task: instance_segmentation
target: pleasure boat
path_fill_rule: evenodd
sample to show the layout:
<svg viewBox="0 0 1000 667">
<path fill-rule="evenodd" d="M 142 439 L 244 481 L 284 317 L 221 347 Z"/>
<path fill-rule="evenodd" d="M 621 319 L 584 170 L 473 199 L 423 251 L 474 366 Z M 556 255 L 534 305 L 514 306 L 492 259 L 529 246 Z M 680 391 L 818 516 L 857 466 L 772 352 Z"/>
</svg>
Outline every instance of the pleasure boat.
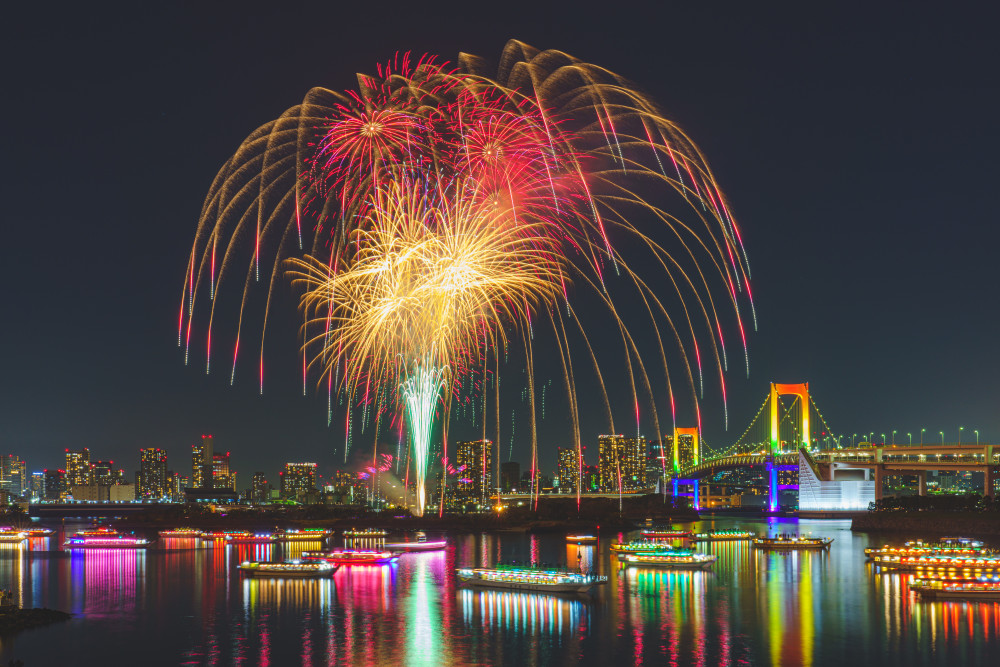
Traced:
<svg viewBox="0 0 1000 667">
<path fill-rule="evenodd" d="M 500 566 L 496 568 L 459 568 L 456 572 L 459 582 L 470 586 L 566 593 L 586 593 L 596 586 L 606 584 L 608 577 L 571 571 L 510 566 L 508 567 Z"/>
<path fill-rule="evenodd" d="M 324 561 L 308 562 L 294 560 L 281 563 L 259 562 L 245 561 L 239 565 L 239 570 L 245 575 L 251 577 L 299 578 L 332 576 L 339 566 Z"/>
</svg>

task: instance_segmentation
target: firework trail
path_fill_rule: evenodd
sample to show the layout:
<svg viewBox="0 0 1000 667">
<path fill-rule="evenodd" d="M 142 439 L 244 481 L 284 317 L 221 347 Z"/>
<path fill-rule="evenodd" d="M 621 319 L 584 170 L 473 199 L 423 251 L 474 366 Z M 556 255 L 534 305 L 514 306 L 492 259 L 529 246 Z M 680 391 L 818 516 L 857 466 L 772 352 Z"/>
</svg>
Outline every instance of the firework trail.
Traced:
<svg viewBox="0 0 1000 667">
<path fill-rule="evenodd" d="M 358 75 L 358 89 L 341 93 L 314 87 L 301 102 L 251 134 L 218 173 L 206 197 L 185 275 L 177 337 L 188 359 L 193 334 L 204 337 L 209 366 L 216 303 L 235 281 L 243 297 L 232 341 L 234 373 L 258 281 L 266 284 L 257 366 L 262 387 L 264 338 L 273 294 L 287 270 L 303 292 L 302 365 L 327 378 L 327 390 L 347 397 L 347 410 L 362 407 L 362 428 L 369 414 L 405 413 L 419 486 L 424 480 L 433 425 L 441 412 L 446 425 L 453 396 L 474 386 L 486 416 L 484 383 L 474 381 L 507 350 L 508 336 L 524 341 L 531 413 L 535 414 L 534 367 L 540 329 L 550 327 L 561 359 L 578 453 L 581 447 L 571 339 L 595 369 L 611 431 L 615 431 L 600 363 L 577 313 L 602 309 L 621 336 L 620 357 L 636 408 L 645 397 L 656 434 L 661 432 L 653 391 L 677 395 L 667 372 L 666 345 L 676 345 L 695 407 L 701 390 L 704 362 L 717 366 L 723 384 L 726 354 L 722 331 L 734 320 L 746 357 L 746 340 L 740 301 L 745 299 L 754 317 L 749 265 L 732 211 L 699 149 L 658 107 L 620 76 L 557 51 L 540 51 L 514 40 L 507 45 L 494 72 L 479 58 L 462 53 L 454 66 L 401 54 L 374 75 Z M 641 325 L 654 331 L 664 380 L 652 380 L 632 330 Z M 631 291 L 646 305 L 647 318 L 624 318 L 616 306 L 620 294 Z M 193 327 L 197 311 L 208 321 L 203 329 Z M 469 267 L 473 253 L 489 266 Z M 345 447 L 352 441 L 348 414 Z"/>
</svg>

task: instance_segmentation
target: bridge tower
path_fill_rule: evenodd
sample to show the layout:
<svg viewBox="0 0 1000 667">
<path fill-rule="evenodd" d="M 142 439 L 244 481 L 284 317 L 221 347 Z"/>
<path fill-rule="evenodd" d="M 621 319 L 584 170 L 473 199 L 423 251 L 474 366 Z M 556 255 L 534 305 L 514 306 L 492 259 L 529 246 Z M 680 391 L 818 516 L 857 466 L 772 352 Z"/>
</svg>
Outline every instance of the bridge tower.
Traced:
<svg viewBox="0 0 1000 667">
<path fill-rule="evenodd" d="M 681 469 L 681 459 L 679 442 L 682 435 L 687 435 L 691 436 L 692 447 L 691 448 L 691 461 L 683 461 L 684 467 L 688 467 L 692 465 L 698 465 L 700 462 L 700 453 L 699 430 L 697 427 L 675 427 L 673 437 L 673 468 L 676 473 Z"/>
<path fill-rule="evenodd" d="M 771 450 L 772 455 L 780 453 L 779 428 L 779 397 L 787 395 L 793 395 L 798 397 L 800 401 L 801 427 L 802 441 L 798 445 L 808 449 L 811 442 L 811 435 L 809 417 L 810 400 L 808 387 L 808 383 L 790 384 L 771 383 L 770 396 L 770 428 Z"/>
</svg>

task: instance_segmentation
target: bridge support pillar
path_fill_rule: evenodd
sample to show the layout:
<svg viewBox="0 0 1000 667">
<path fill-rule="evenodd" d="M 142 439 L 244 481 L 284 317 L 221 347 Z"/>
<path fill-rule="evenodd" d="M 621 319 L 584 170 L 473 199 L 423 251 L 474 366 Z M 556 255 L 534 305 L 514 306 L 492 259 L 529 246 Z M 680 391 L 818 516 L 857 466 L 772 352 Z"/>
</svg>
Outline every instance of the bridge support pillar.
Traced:
<svg viewBox="0 0 1000 667">
<path fill-rule="evenodd" d="M 984 478 L 984 491 L 983 495 L 993 497 L 995 494 L 994 484 L 996 471 L 995 472 L 993 461 L 993 445 L 987 445 L 984 449 L 984 463 L 986 464 Z"/>
<path fill-rule="evenodd" d="M 881 463 L 875 464 L 875 500 L 877 501 L 881 499 L 883 494 L 883 487 L 885 472 L 885 465 Z"/>
<path fill-rule="evenodd" d="M 693 509 L 697 511 L 701 509 L 700 496 L 700 480 L 694 479 L 692 487 L 693 491 L 692 502 Z"/>
<path fill-rule="evenodd" d="M 778 493 L 778 467 L 772 462 L 767 462 L 766 467 L 768 478 L 768 503 L 769 511 L 777 511 L 779 506 Z"/>
<path fill-rule="evenodd" d="M 927 470 L 917 472 L 918 484 L 918 496 L 926 496 L 927 492 Z"/>
</svg>

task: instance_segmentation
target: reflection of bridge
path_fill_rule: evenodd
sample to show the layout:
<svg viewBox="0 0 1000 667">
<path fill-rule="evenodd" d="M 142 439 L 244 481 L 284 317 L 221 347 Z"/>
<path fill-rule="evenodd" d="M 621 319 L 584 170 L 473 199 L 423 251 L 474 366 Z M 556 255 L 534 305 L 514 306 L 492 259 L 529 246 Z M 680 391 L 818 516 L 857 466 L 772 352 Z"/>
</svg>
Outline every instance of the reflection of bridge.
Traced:
<svg viewBox="0 0 1000 667">
<path fill-rule="evenodd" d="M 984 495 L 994 495 L 994 481 L 998 473 L 1000 449 L 990 445 L 971 444 L 867 445 L 842 449 L 810 396 L 807 383 L 790 385 L 772 383 L 769 395 L 748 428 L 733 445 L 723 450 L 708 452 L 698 440 L 697 429 L 676 429 L 673 441 L 673 494 L 691 496 L 695 509 L 700 509 L 699 481 L 726 470 L 759 466 L 765 468 L 768 490 L 769 509 L 774 510 L 778 508 L 778 491 L 788 488 L 799 488 L 798 484 L 779 485 L 779 471 L 799 470 L 799 451 L 805 452 L 804 460 L 817 480 L 832 482 L 852 471 L 863 474 L 865 481 L 874 476 L 874 498 L 881 498 L 885 474 L 915 474 L 919 479 L 919 494 L 926 494 L 926 471 L 933 470 L 976 471 L 985 473 Z M 820 427 L 819 438 L 814 440 L 810 423 Z M 792 395 L 791 403 L 783 406 L 781 398 Z"/>
</svg>

